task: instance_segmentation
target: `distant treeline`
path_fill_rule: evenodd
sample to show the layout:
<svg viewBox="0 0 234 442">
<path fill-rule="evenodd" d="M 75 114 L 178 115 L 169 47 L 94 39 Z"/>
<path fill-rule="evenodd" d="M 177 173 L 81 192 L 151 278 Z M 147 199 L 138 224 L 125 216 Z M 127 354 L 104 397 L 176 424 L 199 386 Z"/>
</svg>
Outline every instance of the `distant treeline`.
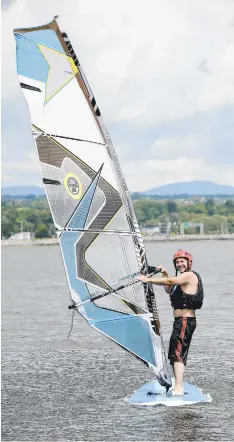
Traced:
<svg viewBox="0 0 234 442">
<path fill-rule="evenodd" d="M 51 214 L 49 208 L 47 200 L 45 197 L 31 197 L 20 200 L 8 200 L 2 201 L 1 208 L 2 229 L 1 234 L 2 238 L 8 238 L 13 234 L 21 231 L 34 233 L 36 238 L 46 238 L 54 236 L 56 234 Z"/>
<path fill-rule="evenodd" d="M 181 223 L 187 222 L 204 224 L 205 233 L 220 233 L 222 230 L 221 226 L 225 226 L 229 233 L 234 233 L 234 199 L 218 199 L 208 198 L 201 201 L 196 199 L 185 200 L 164 200 L 159 200 L 148 198 L 143 199 L 133 200 L 134 206 L 139 223 L 141 227 L 156 227 L 159 223 L 164 224 L 171 223 L 171 232 L 178 233 L 178 228 Z M 47 201 L 45 197 L 32 197 L 20 200 L 6 200 L 2 201 L 2 238 L 7 238 L 13 234 L 21 231 L 28 231 L 33 232 L 36 238 L 43 238 L 55 236 L 55 230 Z M 190 227 L 186 229 L 185 233 L 196 233 L 196 228 Z"/>
<path fill-rule="evenodd" d="M 205 233 L 221 233 L 222 229 L 234 234 L 234 199 L 218 199 L 217 202 L 212 198 L 207 198 L 202 202 L 199 200 L 168 200 L 158 201 L 146 198 L 134 201 L 134 207 L 140 226 L 149 228 L 156 226 L 161 223 L 167 224 L 169 221 L 172 225 L 171 231 L 178 234 L 178 226 L 182 223 L 190 222 L 191 223 L 203 223 Z M 185 233 L 196 233 L 196 228 L 190 227 L 186 229 Z"/>
<path fill-rule="evenodd" d="M 182 194 L 156 195 L 158 194 L 153 195 L 149 195 L 136 192 L 135 192 L 131 194 L 131 199 L 134 200 L 145 199 L 166 200 L 178 200 L 182 199 L 186 200 L 191 199 L 199 199 L 202 197 L 206 198 L 219 199 L 233 199 L 234 195 L 226 194 L 212 194 L 212 197 L 210 194 L 197 195 Z"/>
</svg>

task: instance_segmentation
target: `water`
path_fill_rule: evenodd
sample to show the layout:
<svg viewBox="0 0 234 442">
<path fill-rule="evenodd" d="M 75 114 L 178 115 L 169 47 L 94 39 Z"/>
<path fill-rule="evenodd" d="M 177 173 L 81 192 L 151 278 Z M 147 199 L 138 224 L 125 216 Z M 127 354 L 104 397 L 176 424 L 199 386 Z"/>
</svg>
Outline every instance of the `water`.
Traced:
<svg viewBox="0 0 234 442">
<path fill-rule="evenodd" d="M 205 288 L 205 306 L 197 313 L 198 325 L 193 338 L 185 378 L 211 394 L 214 402 L 182 408 L 151 407 L 134 407 L 125 403 L 122 399 L 151 379 L 151 375 L 144 365 L 103 336 L 91 329 L 79 315 L 75 315 L 71 339 L 67 340 L 72 314 L 67 308 L 69 301 L 68 291 L 59 247 L 8 247 L 2 249 L 2 441 L 9 441 L 167 441 L 195 441 L 216 440 L 221 441 L 234 439 L 233 406 L 234 389 L 233 372 L 234 356 L 233 345 L 234 323 L 233 319 L 234 305 L 233 280 L 234 241 L 206 241 L 181 244 L 194 255 L 194 268 L 202 275 Z M 147 243 L 148 258 L 151 265 L 164 264 L 172 274 L 171 258 L 174 251 L 182 245 L 174 243 Z M 172 328 L 172 313 L 167 294 L 160 287 L 157 298 L 166 349 Z"/>
</svg>

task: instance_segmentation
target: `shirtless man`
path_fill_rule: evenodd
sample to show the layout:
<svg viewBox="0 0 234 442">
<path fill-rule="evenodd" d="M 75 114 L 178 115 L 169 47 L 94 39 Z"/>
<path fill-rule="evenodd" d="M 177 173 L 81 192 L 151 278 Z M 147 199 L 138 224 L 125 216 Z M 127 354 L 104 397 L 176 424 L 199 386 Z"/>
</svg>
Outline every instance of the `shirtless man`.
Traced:
<svg viewBox="0 0 234 442">
<path fill-rule="evenodd" d="M 175 254 L 173 258 L 174 265 L 176 270 L 176 277 L 170 277 L 162 265 L 156 268 L 162 272 L 162 278 L 150 277 L 142 275 L 138 278 L 143 282 L 149 282 L 160 286 L 164 286 L 165 291 L 170 295 L 171 304 L 174 309 L 174 322 L 173 329 L 170 341 L 168 356 L 170 363 L 173 367 L 175 378 L 175 386 L 171 395 L 184 395 L 184 389 L 183 384 L 184 372 L 189 348 L 192 336 L 196 326 L 195 309 L 201 308 L 203 299 L 203 288 L 200 275 L 192 270 L 192 258 L 191 254 L 184 250 L 178 250 Z M 180 276 L 177 276 L 177 272 L 179 272 Z"/>
</svg>

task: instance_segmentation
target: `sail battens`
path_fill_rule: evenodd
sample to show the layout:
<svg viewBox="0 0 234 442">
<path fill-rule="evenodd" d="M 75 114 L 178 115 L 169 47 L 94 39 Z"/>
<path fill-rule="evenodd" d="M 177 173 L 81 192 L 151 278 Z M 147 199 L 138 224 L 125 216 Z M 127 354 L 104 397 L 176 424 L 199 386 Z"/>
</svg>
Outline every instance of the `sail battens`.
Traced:
<svg viewBox="0 0 234 442">
<path fill-rule="evenodd" d="M 85 139 L 81 139 L 77 138 L 64 136 L 62 135 L 54 134 L 42 133 L 42 135 L 50 137 L 66 139 L 76 141 L 81 141 L 83 142 L 95 144 L 105 146 L 105 144 L 103 143 L 101 143 Z"/>
<path fill-rule="evenodd" d="M 31 85 L 20 82 L 21 89 L 22 88 L 27 89 L 37 92 L 42 92 L 40 88 L 32 86 Z"/>
<path fill-rule="evenodd" d="M 90 232 L 99 234 L 106 235 L 118 234 L 125 235 L 133 237 L 137 235 L 134 232 L 121 230 L 94 230 L 90 228 L 88 229 L 70 228 L 64 228 L 62 229 L 56 229 L 59 231 L 64 232 L 62 231 L 71 232 Z"/>
<path fill-rule="evenodd" d="M 166 385 L 170 384 L 154 292 L 151 284 L 137 284 L 135 277 L 141 272 L 146 273 L 147 262 L 144 244 L 124 177 L 109 135 L 102 119 L 99 107 L 66 32 L 61 32 L 56 19 L 50 23 L 37 27 L 15 31 L 17 50 L 17 69 L 22 91 L 28 104 L 31 116 L 33 134 L 40 162 L 43 183 L 58 237 L 71 298 L 78 311 L 94 329 L 108 337 L 152 368 L 161 383 Z"/>
</svg>

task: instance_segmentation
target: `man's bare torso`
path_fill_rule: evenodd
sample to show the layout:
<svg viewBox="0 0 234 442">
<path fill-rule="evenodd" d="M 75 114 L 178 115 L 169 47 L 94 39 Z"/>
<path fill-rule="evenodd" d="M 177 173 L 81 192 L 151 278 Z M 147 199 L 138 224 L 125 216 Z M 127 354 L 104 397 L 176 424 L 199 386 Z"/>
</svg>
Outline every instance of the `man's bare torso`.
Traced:
<svg viewBox="0 0 234 442">
<path fill-rule="evenodd" d="M 181 284 L 181 289 L 184 293 L 192 295 L 197 293 L 198 283 L 198 279 L 196 275 L 192 272 L 190 272 L 190 278 L 189 282 L 185 284 Z M 173 313 L 174 317 L 182 317 L 180 316 L 189 317 L 194 317 L 195 315 L 195 310 L 191 309 L 174 309 Z"/>
</svg>

